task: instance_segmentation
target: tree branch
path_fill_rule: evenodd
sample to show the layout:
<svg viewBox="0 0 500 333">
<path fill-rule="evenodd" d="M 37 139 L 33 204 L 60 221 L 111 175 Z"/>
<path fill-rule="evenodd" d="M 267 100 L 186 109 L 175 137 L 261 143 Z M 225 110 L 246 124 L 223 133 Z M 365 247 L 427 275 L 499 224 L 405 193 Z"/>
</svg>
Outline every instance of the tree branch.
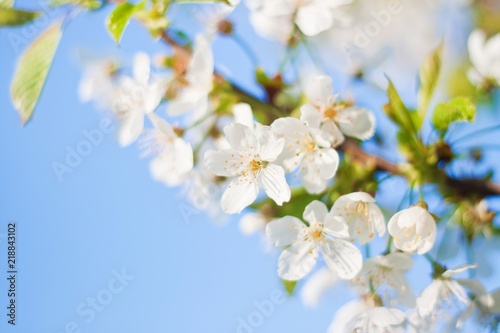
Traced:
<svg viewBox="0 0 500 333">
<path fill-rule="evenodd" d="M 443 177 L 445 178 L 444 185 L 458 196 L 478 196 L 480 197 L 500 195 L 500 185 L 493 182 L 475 178 L 464 178 L 460 179 L 448 176 L 443 171 Z M 378 156 L 373 155 L 363 150 L 355 140 L 347 138 L 343 144 L 338 148 L 343 152 L 361 163 L 375 165 L 375 170 L 380 171 L 387 172 L 391 174 L 400 174 L 400 169 L 398 165 L 388 161 Z M 268 108 L 272 108 L 279 111 L 275 106 L 262 101 L 235 84 L 226 79 L 236 93 L 245 101 L 253 101 L 259 105 L 266 104 Z M 161 39 L 174 48 L 188 51 L 186 47 L 176 42 L 165 30 L 162 34 Z M 223 77 L 219 72 L 214 74 Z"/>
<path fill-rule="evenodd" d="M 467 196 L 478 196 L 480 197 L 500 195 L 500 185 L 493 182 L 475 178 L 462 178 L 460 179 L 448 176 L 443 171 L 444 185 L 458 196 L 466 197 Z M 387 172 L 391 174 L 399 174 L 400 172 L 399 166 L 380 157 L 370 154 L 363 150 L 355 140 L 347 138 L 339 148 L 343 152 L 357 161 L 364 164 L 374 165 L 377 171 Z"/>
</svg>

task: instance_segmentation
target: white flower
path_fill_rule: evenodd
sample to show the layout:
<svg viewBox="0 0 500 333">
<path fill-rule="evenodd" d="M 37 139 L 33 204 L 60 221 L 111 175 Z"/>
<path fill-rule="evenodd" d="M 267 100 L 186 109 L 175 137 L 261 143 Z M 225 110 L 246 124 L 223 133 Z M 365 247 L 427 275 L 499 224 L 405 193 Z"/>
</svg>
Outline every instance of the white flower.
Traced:
<svg viewBox="0 0 500 333">
<path fill-rule="evenodd" d="M 96 102 L 99 108 L 107 108 L 111 105 L 109 100 L 113 89 L 113 83 L 111 77 L 115 65 L 112 60 L 106 59 L 98 61 L 93 61 L 86 66 L 82 80 L 80 82 L 78 92 L 80 100 L 84 102 L 88 102 L 92 100 Z"/>
<path fill-rule="evenodd" d="M 349 237 L 347 225 L 343 219 L 328 212 L 326 205 L 319 201 L 313 201 L 304 210 L 303 219 L 309 223 L 309 227 L 297 217 L 287 216 L 269 223 L 266 228 L 266 233 L 269 239 L 277 246 L 290 246 L 284 249 L 279 258 L 278 273 L 284 280 L 299 280 L 309 273 L 316 263 L 320 250 L 328 267 L 333 271 L 337 273 L 340 278 L 351 279 L 360 271 L 362 263 L 362 255 L 356 247 L 345 239 Z"/>
<path fill-rule="evenodd" d="M 233 178 L 223 195 L 221 201 L 222 209 L 227 213 L 238 213 L 256 200 L 259 188 L 263 188 L 268 196 L 280 205 L 289 200 L 291 195 L 289 186 L 286 181 L 283 168 L 274 162 L 283 149 L 284 139 L 278 139 L 269 126 L 261 126 L 254 131 L 248 127 L 237 123 L 224 127 L 225 136 L 231 148 L 218 151 L 209 151 L 205 153 L 205 162 L 208 170 L 220 176 Z"/>
<path fill-rule="evenodd" d="M 133 66 L 133 78 L 126 76 L 120 78 L 119 84 L 114 91 L 113 102 L 113 107 L 115 114 L 119 117 L 120 125 L 118 131 L 118 140 L 121 146 L 127 146 L 136 141 L 142 132 L 144 127 L 144 116 L 150 114 L 156 109 L 160 102 L 164 92 L 164 88 L 162 83 L 158 81 L 154 81 L 150 83 L 150 60 L 148 55 L 144 53 L 140 53 L 135 56 Z"/>
<path fill-rule="evenodd" d="M 267 222 L 266 218 L 259 212 L 255 213 L 249 213 L 244 215 L 241 219 L 239 224 L 239 228 L 241 232 L 245 235 L 251 235 L 260 231 L 264 231 L 266 226 Z"/>
<path fill-rule="evenodd" d="M 300 120 L 296 118 L 287 117 L 278 119 L 273 122 L 272 126 L 275 132 L 283 136 L 285 140 L 285 147 L 280 158 L 287 172 L 291 171 L 300 166 L 301 180 L 306 190 L 310 193 L 318 194 L 324 191 L 327 185 L 328 180 L 334 177 L 339 164 L 339 156 L 335 149 L 331 148 L 331 144 L 327 133 L 323 132 L 320 127 L 320 117 L 309 117 L 307 118 L 303 116 Z"/>
<path fill-rule="evenodd" d="M 436 235 L 436 224 L 433 218 L 428 211 L 418 205 L 404 210 L 397 213 L 389 220 L 388 227 L 389 232 L 393 238 L 395 247 L 405 252 L 423 254 L 429 251 L 433 246 Z"/>
<path fill-rule="evenodd" d="M 355 192 L 339 197 L 331 208 L 335 215 L 341 216 L 345 219 L 349 226 L 349 231 L 352 238 L 356 237 L 360 244 L 365 244 L 369 242 L 373 239 L 375 232 L 377 232 L 379 236 L 384 236 L 386 229 L 384 217 L 380 209 L 375 203 L 375 199 L 367 193 L 361 192 Z"/>
<path fill-rule="evenodd" d="M 434 279 L 432 283 L 426 288 L 417 299 L 417 306 L 419 313 L 423 318 L 435 312 L 440 302 L 445 302 L 451 300 L 452 297 L 469 306 L 470 302 L 468 296 L 461 284 L 457 281 L 450 279 L 454 275 L 460 273 L 468 269 L 476 267 L 474 265 L 464 265 L 456 268 L 447 270 L 440 276 Z"/>
<path fill-rule="evenodd" d="M 329 333 L 389 333 L 404 332 L 405 315 L 401 310 L 393 308 L 388 308 L 366 303 L 373 303 L 373 301 L 356 300 L 348 303 L 343 306 L 337 311 L 331 324 L 328 330 Z"/>
<path fill-rule="evenodd" d="M 148 136 L 145 140 L 149 141 L 147 154 L 155 153 L 156 157 L 150 162 L 150 172 L 155 180 L 162 182 L 168 186 L 175 186 L 180 184 L 187 176 L 193 167 L 193 152 L 189 143 L 185 142 L 182 138 L 178 137 L 171 125 L 166 121 L 153 114 L 148 115 L 155 127 L 155 130 L 150 131 Z"/>
<path fill-rule="evenodd" d="M 488 293 L 482 284 L 478 280 L 472 279 L 457 279 L 457 282 L 462 286 L 469 290 L 469 291 L 473 296 L 470 302 L 467 307 L 454 321 L 450 322 L 451 329 L 461 329 L 465 321 L 475 312 L 479 318 L 478 319 L 493 315 L 496 312 L 494 311 L 495 305 L 495 300 L 494 295 Z"/>
<path fill-rule="evenodd" d="M 209 101 L 208 97 L 213 85 L 214 61 L 209 39 L 202 35 L 198 35 L 195 40 L 193 52 L 185 77 L 187 85 L 181 90 L 176 98 L 169 103 L 168 108 L 169 115 L 180 115 L 192 111 L 194 120 L 200 119 L 209 111 Z"/>
<path fill-rule="evenodd" d="M 279 40 L 286 44 L 292 33 L 295 23 L 306 36 L 313 36 L 318 34 L 331 28 L 337 16 L 342 13 L 336 12 L 340 6 L 348 4 L 353 0 L 275 0 L 271 1 L 267 0 L 247 0 L 248 7 L 251 11 L 250 20 L 257 32 L 264 37 Z"/>
<path fill-rule="evenodd" d="M 471 61 L 474 67 L 473 69 L 469 70 L 468 75 L 472 83 L 479 84 L 483 84 L 491 82 L 497 86 L 500 82 L 500 34 L 498 34 L 486 41 L 486 36 L 484 32 L 480 30 L 474 30 L 470 35 L 468 41 L 468 49 Z"/>
<path fill-rule="evenodd" d="M 300 296 L 303 303 L 306 307 L 312 308 L 317 306 L 319 302 L 321 297 L 330 289 L 336 284 L 340 281 L 337 275 L 327 267 L 323 267 L 312 275 L 305 283 L 302 287 L 300 291 Z"/>
<path fill-rule="evenodd" d="M 376 256 L 368 259 L 363 263 L 363 267 L 359 273 L 353 280 L 356 286 L 361 286 L 361 293 L 369 293 L 370 282 L 376 290 L 383 285 L 388 285 L 395 291 L 397 296 L 405 306 L 412 307 L 415 305 L 415 298 L 404 275 L 413 265 L 413 261 L 409 255 L 400 252 L 390 253 L 384 256 Z"/>
<path fill-rule="evenodd" d="M 302 114 L 313 114 L 319 112 L 322 118 L 323 125 L 322 129 L 334 137 L 333 146 L 340 144 L 344 139 L 344 135 L 357 138 L 361 140 L 366 140 L 373 136 L 375 131 L 375 119 L 372 113 L 368 110 L 357 107 L 347 107 L 335 103 L 335 96 L 331 94 L 332 88 L 332 83 L 331 78 L 324 76 L 317 76 L 312 82 L 307 92 L 307 95 L 311 104 L 307 104 L 301 107 Z"/>
</svg>

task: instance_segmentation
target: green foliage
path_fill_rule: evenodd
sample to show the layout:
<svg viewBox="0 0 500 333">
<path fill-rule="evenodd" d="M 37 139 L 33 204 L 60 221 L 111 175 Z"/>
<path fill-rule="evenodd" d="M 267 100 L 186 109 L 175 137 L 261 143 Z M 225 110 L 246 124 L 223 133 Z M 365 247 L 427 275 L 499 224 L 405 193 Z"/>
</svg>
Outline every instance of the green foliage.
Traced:
<svg viewBox="0 0 500 333">
<path fill-rule="evenodd" d="M 442 60 L 443 44 L 439 44 L 441 45 L 431 54 L 430 54 L 421 67 L 419 73 L 420 85 L 418 95 L 418 114 L 421 122 L 425 118 L 430 102 L 432 96 L 438 81 Z"/>
<path fill-rule="evenodd" d="M 435 129 L 444 134 L 447 130 L 451 123 L 462 121 L 473 122 L 475 118 L 476 110 L 475 105 L 470 98 L 466 97 L 457 97 L 446 103 L 439 103 L 436 107 L 432 119 L 432 123 Z"/>
<path fill-rule="evenodd" d="M 0 0 L 0 8 L 12 8 L 14 5 L 14 0 Z"/>
<path fill-rule="evenodd" d="M 388 103 L 384 105 L 384 110 L 391 120 L 393 120 L 401 129 L 406 131 L 410 135 L 416 137 L 421 123 L 418 114 L 413 111 L 410 111 L 405 105 L 395 87 L 389 78 L 389 84 L 387 90 L 387 94 L 389 101 Z"/>
<path fill-rule="evenodd" d="M 11 87 L 11 94 L 14 105 L 21 117 L 22 124 L 25 124 L 31 117 L 44 85 L 62 34 L 61 27 L 61 22 L 56 22 L 38 37 L 25 51 L 20 58 Z"/>
<path fill-rule="evenodd" d="M 122 37 L 124 31 L 130 20 L 135 13 L 143 9 L 147 1 L 142 1 L 137 4 L 131 4 L 126 2 L 117 6 L 111 13 L 108 17 L 106 21 L 106 25 L 110 34 L 118 45 Z"/>
<path fill-rule="evenodd" d="M 57 6 L 71 4 L 77 5 L 83 8 L 90 10 L 94 10 L 99 8 L 102 7 L 102 2 L 98 0 L 53 0 L 51 3 L 52 6 Z"/>
<path fill-rule="evenodd" d="M 17 26 L 23 25 L 30 22 L 34 20 L 40 16 L 40 12 L 36 12 L 16 9 L 12 8 L 3 8 L 0 4 L 0 26 L 6 27 Z"/>
<path fill-rule="evenodd" d="M 289 296 L 291 296 L 293 295 L 297 285 L 297 281 L 282 280 L 283 285 L 285 290 Z"/>
</svg>

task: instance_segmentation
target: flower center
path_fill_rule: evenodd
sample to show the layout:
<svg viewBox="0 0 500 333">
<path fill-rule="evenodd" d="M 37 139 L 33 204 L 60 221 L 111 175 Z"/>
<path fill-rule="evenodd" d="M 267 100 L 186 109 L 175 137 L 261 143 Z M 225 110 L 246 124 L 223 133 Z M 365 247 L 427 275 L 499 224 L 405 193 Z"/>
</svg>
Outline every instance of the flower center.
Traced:
<svg viewBox="0 0 500 333">
<path fill-rule="evenodd" d="M 336 115 L 337 111 L 334 105 L 333 105 L 324 111 L 324 115 L 327 119 L 332 120 L 334 120 Z"/>
<path fill-rule="evenodd" d="M 260 170 L 262 166 L 262 162 L 261 161 L 253 160 L 250 163 L 250 170 L 255 173 L 256 172 Z"/>
</svg>

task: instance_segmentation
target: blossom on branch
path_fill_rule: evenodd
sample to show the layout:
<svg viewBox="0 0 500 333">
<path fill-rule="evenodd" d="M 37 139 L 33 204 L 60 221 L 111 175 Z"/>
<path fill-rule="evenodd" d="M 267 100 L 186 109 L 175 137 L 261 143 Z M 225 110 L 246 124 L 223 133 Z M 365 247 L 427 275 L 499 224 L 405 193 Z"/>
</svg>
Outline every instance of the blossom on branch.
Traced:
<svg viewBox="0 0 500 333">
<path fill-rule="evenodd" d="M 271 242 L 278 246 L 287 246 L 279 256 L 278 273 L 284 280 L 299 280 L 308 274 L 314 266 L 321 252 L 328 267 L 343 279 L 351 279 L 360 271 L 362 263 L 362 256 L 359 250 L 347 240 L 349 238 L 348 227 L 344 219 L 328 211 L 326 205 L 319 201 L 315 200 L 306 207 L 302 217 L 308 224 L 295 217 L 289 215 L 271 222 L 266 226 L 266 233 Z"/>
</svg>

